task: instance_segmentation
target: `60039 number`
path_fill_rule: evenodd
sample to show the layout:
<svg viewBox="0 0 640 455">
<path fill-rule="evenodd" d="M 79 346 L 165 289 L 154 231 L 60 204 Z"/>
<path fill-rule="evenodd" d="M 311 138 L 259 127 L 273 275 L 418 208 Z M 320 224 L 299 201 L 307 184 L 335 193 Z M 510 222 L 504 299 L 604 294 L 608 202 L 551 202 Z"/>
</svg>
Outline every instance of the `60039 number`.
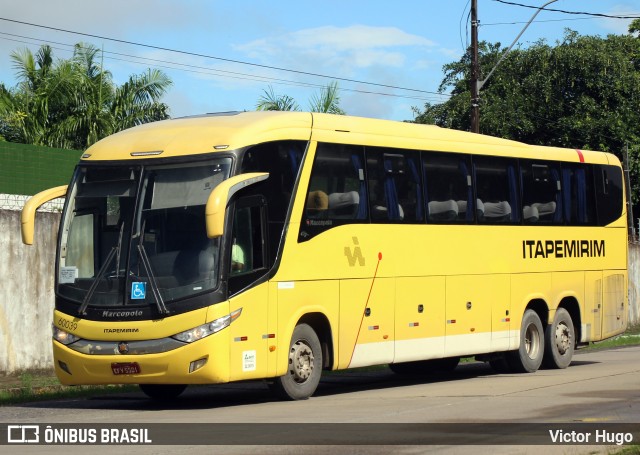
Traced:
<svg viewBox="0 0 640 455">
<path fill-rule="evenodd" d="M 58 323 L 57 325 L 61 328 L 63 328 L 69 330 L 76 330 L 78 325 L 77 322 L 72 321 L 64 319 L 65 318 L 59 318 Z"/>
</svg>

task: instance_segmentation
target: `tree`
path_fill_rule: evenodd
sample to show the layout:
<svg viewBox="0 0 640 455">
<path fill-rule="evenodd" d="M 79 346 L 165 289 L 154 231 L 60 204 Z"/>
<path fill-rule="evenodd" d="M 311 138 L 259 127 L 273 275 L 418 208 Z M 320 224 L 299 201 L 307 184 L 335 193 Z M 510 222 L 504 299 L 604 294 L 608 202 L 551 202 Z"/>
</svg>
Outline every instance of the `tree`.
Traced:
<svg viewBox="0 0 640 455">
<path fill-rule="evenodd" d="M 334 81 L 321 90 L 319 94 L 314 94 L 310 101 L 310 112 L 317 112 L 341 115 L 345 115 L 345 111 L 339 107 L 339 103 L 340 99 L 339 94 L 338 83 Z"/>
<path fill-rule="evenodd" d="M 630 34 L 637 34 L 637 37 L 640 37 L 640 19 L 636 19 L 631 22 L 631 23 L 628 30 Z"/>
<path fill-rule="evenodd" d="M 294 99 L 287 95 L 276 95 L 271 85 L 268 90 L 264 90 L 264 94 L 259 99 L 256 108 L 260 111 L 299 111 L 300 109 L 298 105 Z"/>
<path fill-rule="evenodd" d="M 54 62 L 51 48 L 46 45 L 41 47 L 35 55 L 28 49 L 17 50 L 11 55 L 19 82 L 15 88 L 8 89 L 0 83 L 0 134 L 10 141 L 64 148 L 84 149 L 103 137 L 123 129 L 143 123 L 168 118 L 168 106 L 159 101 L 173 82 L 160 70 L 150 70 L 139 75 L 133 75 L 121 86 L 114 85 L 111 73 L 103 68 L 100 49 L 81 43 L 76 45 L 71 59 Z"/>
<path fill-rule="evenodd" d="M 607 37 L 583 36 L 568 30 L 562 41 L 551 47 L 542 40 L 526 49 L 516 49 L 508 54 L 481 92 L 480 127 L 481 133 L 542 145 L 609 151 L 619 156 L 626 145 L 640 144 L 640 112 L 637 108 L 640 103 L 640 39 L 630 35 L 611 35 Z M 469 126 L 470 106 L 470 56 L 468 52 L 460 61 L 445 65 L 445 75 L 439 91 L 451 90 L 451 98 L 443 104 L 426 104 L 423 111 L 418 111 L 414 121 L 467 130 Z M 482 43 L 480 50 L 481 74 L 488 74 L 503 51 L 499 44 Z M 635 201 L 640 193 L 640 185 L 636 182 L 633 191 Z M 638 156 L 632 156 L 632 162 L 637 162 Z"/>
<path fill-rule="evenodd" d="M 335 81 L 322 88 L 319 94 L 314 94 L 309 102 L 309 111 L 314 112 L 330 113 L 344 116 L 345 112 L 339 106 L 339 100 L 340 102 L 338 83 Z M 264 90 L 264 94 L 259 99 L 256 108 L 260 111 L 300 111 L 299 105 L 293 98 L 287 95 L 276 95 L 271 85 L 268 90 Z"/>
</svg>

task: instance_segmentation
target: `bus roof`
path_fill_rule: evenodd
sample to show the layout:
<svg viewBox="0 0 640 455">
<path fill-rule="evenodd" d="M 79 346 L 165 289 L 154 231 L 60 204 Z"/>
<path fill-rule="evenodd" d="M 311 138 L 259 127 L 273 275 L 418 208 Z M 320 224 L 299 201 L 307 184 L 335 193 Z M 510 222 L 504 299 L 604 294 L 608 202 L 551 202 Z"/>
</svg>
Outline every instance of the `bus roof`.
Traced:
<svg viewBox="0 0 640 455">
<path fill-rule="evenodd" d="M 528 145 L 520 142 L 428 125 L 348 116 L 302 112 L 272 112 L 237 112 L 187 117 L 149 123 L 128 129 L 104 138 L 89 148 L 83 156 L 84 161 L 121 160 L 147 158 L 151 155 L 164 158 L 208 153 L 235 149 L 260 143 L 281 140 L 314 140 L 326 142 L 413 149 L 485 154 L 568 161 L 619 164 L 617 158 L 607 153 Z"/>
</svg>

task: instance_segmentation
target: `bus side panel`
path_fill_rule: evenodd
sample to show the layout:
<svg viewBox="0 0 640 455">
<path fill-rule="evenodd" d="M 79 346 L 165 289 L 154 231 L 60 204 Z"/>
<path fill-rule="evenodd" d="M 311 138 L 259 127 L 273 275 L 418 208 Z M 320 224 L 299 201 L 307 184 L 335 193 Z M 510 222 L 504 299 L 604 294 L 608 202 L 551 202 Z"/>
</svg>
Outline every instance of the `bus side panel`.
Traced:
<svg viewBox="0 0 640 455">
<path fill-rule="evenodd" d="M 374 279 L 340 280 L 340 291 L 339 368 L 354 367 L 391 363 L 394 359 L 394 318 L 395 278 L 378 278 Z"/>
<path fill-rule="evenodd" d="M 582 336 L 580 342 L 586 342 L 600 340 L 602 336 L 602 271 L 587 271 L 585 274 L 585 300 L 583 317 Z"/>
<path fill-rule="evenodd" d="M 515 324 L 512 317 L 511 300 L 511 284 L 510 275 L 497 275 L 491 276 L 490 303 L 491 301 L 491 328 L 492 332 L 491 347 L 491 352 L 497 352 L 509 350 L 511 344 L 512 332 L 512 328 Z"/>
<path fill-rule="evenodd" d="M 494 292 L 501 285 L 495 281 L 500 277 L 496 275 L 479 275 L 475 276 L 452 276 L 446 278 L 446 327 L 445 356 L 467 355 L 473 353 L 480 353 L 491 352 L 491 315 Z"/>
<path fill-rule="evenodd" d="M 238 294 L 230 299 L 229 303 L 231 312 L 242 308 L 242 314 L 229 326 L 230 334 L 230 349 L 229 353 L 230 375 L 230 381 L 267 377 L 268 365 L 268 308 L 269 290 L 267 282 Z"/>
<path fill-rule="evenodd" d="M 444 356 L 445 330 L 445 277 L 405 277 L 397 278 L 396 285 L 395 332 L 396 337 L 394 362 L 404 362 L 440 358 Z"/>
<path fill-rule="evenodd" d="M 525 310 L 530 302 L 534 300 L 540 300 L 544 301 L 548 308 L 551 301 L 551 273 L 525 273 L 511 275 L 511 333 L 510 350 L 518 349 L 520 344 L 520 332 L 522 320 Z"/>
<path fill-rule="evenodd" d="M 603 284 L 604 282 L 603 294 L 602 340 L 621 333 L 626 330 L 628 309 L 627 298 L 627 290 L 626 275 L 618 270 L 607 270 L 603 272 Z"/>
</svg>

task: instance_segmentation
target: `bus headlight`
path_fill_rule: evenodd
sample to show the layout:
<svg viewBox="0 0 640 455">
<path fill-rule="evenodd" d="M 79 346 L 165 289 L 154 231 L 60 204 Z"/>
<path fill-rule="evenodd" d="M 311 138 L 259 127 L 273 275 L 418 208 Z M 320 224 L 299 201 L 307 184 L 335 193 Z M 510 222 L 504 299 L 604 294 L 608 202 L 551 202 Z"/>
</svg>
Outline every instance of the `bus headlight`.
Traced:
<svg viewBox="0 0 640 455">
<path fill-rule="evenodd" d="M 240 316 L 242 309 L 241 308 L 229 314 L 213 321 L 191 329 L 172 336 L 175 339 L 187 343 L 191 343 L 206 337 L 219 331 L 227 327 Z"/>
<path fill-rule="evenodd" d="M 57 327 L 57 326 L 53 325 L 52 328 L 53 334 L 53 338 L 64 345 L 68 345 L 75 342 L 79 340 L 80 338 Z"/>
</svg>

